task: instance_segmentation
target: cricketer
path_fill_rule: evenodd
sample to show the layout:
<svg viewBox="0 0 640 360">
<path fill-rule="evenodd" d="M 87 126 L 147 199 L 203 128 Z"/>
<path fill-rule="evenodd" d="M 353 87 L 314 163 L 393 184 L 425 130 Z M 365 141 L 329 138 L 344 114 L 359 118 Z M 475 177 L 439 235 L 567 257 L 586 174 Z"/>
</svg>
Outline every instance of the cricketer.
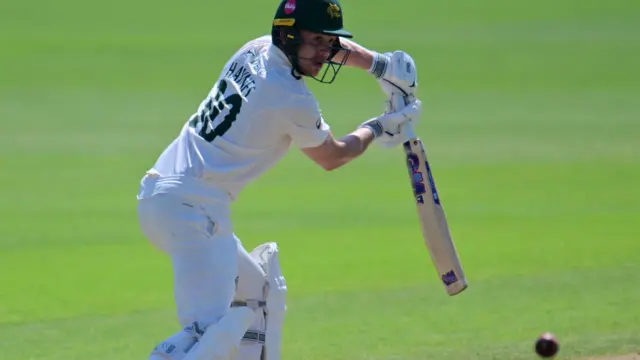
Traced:
<svg viewBox="0 0 640 360">
<path fill-rule="evenodd" d="M 277 242 L 267 242 L 248 252 L 236 236 L 230 218 L 230 205 L 245 186 L 274 165 L 293 145 L 326 171 L 338 168 L 361 156 L 375 140 L 389 148 L 407 141 L 401 125 L 418 120 L 422 103 L 413 96 L 405 107 L 360 121 L 353 131 L 341 138 L 335 138 L 330 127 L 322 116 L 318 103 L 305 84 L 308 78 L 331 84 L 343 66 L 361 69 L 370 73 L 385 94 L 390 95 L 394 84 L 415 77 L 416 69 L 412 58 L 404 51 L 378 52 L 366 48 L 351 40 L 352 34 L 343 27 L 343 10 L 338 0 L 284 0 L 277 7 L 270 34 L 247 42 L 228 60 L 211 90 L 192 116 L 186 121 L 177 137 L 167 146 L 141 180 L 137 200 L 139 224 L 145 237 L 171 260 L 173 276 L 173 289 L 180 330 L 163 341 L 151 351 L 148 360 L 194 360 L 281 360 L 281 330 L 283 325 L 287 287 L 280 267 Z"/>
</svg>

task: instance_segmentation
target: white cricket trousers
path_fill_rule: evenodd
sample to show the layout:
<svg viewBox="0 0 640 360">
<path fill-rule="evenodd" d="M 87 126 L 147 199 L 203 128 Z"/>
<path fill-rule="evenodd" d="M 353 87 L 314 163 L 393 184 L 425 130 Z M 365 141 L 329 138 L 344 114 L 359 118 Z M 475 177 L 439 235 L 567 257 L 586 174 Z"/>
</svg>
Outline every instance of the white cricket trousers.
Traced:
<svg viewBox="0 0 640 360">
<path fill-rule="evenodd" d="M 183 329 L 196 321 L 203 329 L 217 322 L 225 315 L 236 295 L 243 299 L 263 299 L 264 273 L 260 266 L 245 249 L 239 239 L 235 236 L 230 218 L 230 200 L 223 191 L 213 195 L 216 191 L 211 188 L 211 198 L 176 194 L 158 191 L 157 177 L 148 175 L 143 178 L 139 194 L 138 207 L 139 224 L 144 235 L 157 248 L 169 256 L 172 266 L 174 295 L 179 323 Z M 259 342 L 243 342 L 234 360 L 259 360 L 263 348 Z M 265 319 L 257 309 L 258 315 L 249 330 L 265 331 Z"/>
<path fill-rule="evenodd" d="M 236 279 L 238 272 L 238 248 L 242 246 L 234 235 L 230 219 L 229 204 L 223 200 L 207 199 L 196 199 L 168 193 L 160 193 L 138 201 L 138 214 L 141 230 L 153 245 L 169 256 L 172 266 L 174 295 L 179 324 L 184 328 L 196 321 L 203 328 L 219 321 L 229 309 L 235 293 Z"/>
</svg>

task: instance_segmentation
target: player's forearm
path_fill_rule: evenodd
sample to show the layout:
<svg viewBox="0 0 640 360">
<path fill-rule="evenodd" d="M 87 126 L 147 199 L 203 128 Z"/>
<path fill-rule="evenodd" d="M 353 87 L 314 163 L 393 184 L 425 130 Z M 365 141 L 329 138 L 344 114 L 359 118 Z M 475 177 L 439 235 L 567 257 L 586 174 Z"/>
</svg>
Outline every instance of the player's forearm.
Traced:
<svg viewBox="0 0 640 360">
<path fill-rule="evenodd" d="M 364 127 L 357 129 L 349 134 L 338 140 L 338 150 L 333 163 L 331 169 L 337 168 L 362 155 L 374 139 L 374 135 L 371 129 Z"/>
<path fill-rule="evenodd" d="M 361 45 L 360 45 L 353 41 L 348 39 L 341 39 L 340 41 L 343 47 L 351 51 L 345 64 L 347 66 L 358 68 L 364 70 L 369 70 L 374 62 L 375 52 L 368 49 Z M 342 61 L 345 55 L 345 52 L 340 52 L 335 58 L 334 60 L 340 62 Z"/>
<path fill-rule="evenodd" d="M 346 66 L 358 68 L 366 71 L 379 78 L 384 74 L 389 60 L 387 56 L 366 48 L 363 46 L 349 39 L 340 39 L 341 43 L 343 47 L 350 50 L 350 53 L 345 64 Z M 341 52 L 335 56 L 334 61 L 342 62 L 346 52 Z"/>
</svg>

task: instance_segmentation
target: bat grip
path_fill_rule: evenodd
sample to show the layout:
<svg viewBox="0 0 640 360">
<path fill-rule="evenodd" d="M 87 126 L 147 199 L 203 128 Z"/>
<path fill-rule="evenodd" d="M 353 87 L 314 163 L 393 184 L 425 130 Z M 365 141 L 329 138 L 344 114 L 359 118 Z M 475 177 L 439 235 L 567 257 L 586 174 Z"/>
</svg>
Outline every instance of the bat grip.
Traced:
<svg viewBox="0 0 640 360">
<path fill-rule="evenodd" d="M 402 125 L 402 132 L 406 134 L 408 139 L 416 139 L 416 134 L 414 130 L 413 125 L 408 121 Z"/>
<path fill-rule="evenodd" d="M 397 110 L 405 107 L 407 103 L 405 96 L 399 92 L 392 95 L 392 102 L 393 108 Z M 413 127 L 412 122 L 408 121 L 401 125 L 401 131 L 406 134 L 408 139 L 416 139 L 416 134 Z"/>
</svg>

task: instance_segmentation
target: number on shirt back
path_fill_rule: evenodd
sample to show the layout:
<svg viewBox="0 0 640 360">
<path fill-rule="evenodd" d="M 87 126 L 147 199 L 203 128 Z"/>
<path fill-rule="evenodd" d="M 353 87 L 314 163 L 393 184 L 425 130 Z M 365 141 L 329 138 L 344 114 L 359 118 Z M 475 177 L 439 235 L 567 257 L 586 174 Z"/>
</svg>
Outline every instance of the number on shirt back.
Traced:
<svg viewBox="0 0 640 360">
<path fill-rule="evenodd" d="M 202 138 L 211 143 L 216 137 L 221 136 L 228 131 L 235 120 L 240 111 L 243 100 L 242 96 L 236 92 L 236 86 L 229 87 L 228 79 L 221 79 L 218 83 L 209 97 L 201 110 L 191 119 L 190 124 Z M 221 113 L 228 112 L 220 120 Z M 229 89 L 229 94 L 226 93 Z"/>
</svg>

